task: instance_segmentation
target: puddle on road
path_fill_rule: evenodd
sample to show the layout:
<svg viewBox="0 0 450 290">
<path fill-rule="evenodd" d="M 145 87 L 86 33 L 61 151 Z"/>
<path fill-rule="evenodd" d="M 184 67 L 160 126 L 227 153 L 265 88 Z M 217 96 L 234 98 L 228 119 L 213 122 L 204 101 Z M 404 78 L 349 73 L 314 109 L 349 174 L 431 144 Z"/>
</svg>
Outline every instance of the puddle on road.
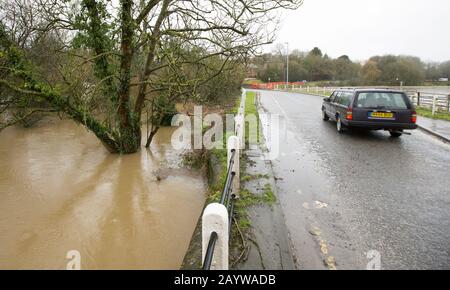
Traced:
<svg viewBox="0 0 450 290">
<path fill-rule="evenodd" d="M 123 156 L 109 154 L 92 134 L 70 120 L 45 121 L 31 129 L 15 127 L 5 129 L 0 136 L 0 269 L 15 269 L 30 268 L 65 269 L 68 261 L 65 256 L 69 250 L 80 251 L 82 269 L 176 269 L 180 267 L 205 199 L 206 184 L 200 172 L 179 168 L 180 154 L 170 147 L 170 138 L 173 128 L 163 128 L 156 136 L 151 151 L 142 149 L 139 153 Z"/>
</svg>

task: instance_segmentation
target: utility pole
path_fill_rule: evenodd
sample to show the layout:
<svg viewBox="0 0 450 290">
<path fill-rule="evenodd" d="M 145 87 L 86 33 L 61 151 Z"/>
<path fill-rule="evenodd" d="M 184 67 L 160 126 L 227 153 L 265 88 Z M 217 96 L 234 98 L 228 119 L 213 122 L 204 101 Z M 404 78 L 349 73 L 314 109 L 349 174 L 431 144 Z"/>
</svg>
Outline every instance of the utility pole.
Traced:
<svg viewBox="0 0 450 290">
<path fill-rule="evenodd" d="M 286 44 L 286 59 L 287 63 L 286 70 L 286 90 L 290 89 L 289 88 L 289 44 L 288 42 L 284 43 Z"/>
</svg>

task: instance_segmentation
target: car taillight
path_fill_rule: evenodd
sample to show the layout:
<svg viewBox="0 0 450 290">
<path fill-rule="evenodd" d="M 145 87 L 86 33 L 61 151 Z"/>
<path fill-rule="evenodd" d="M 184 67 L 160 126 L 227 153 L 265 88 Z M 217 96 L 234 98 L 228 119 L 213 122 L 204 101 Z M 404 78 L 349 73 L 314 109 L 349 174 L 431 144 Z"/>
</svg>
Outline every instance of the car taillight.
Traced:
<svg viewBox="0 0 450 290">
<path fill-rule="evenodd" d="M 411 121 L 412 123 L 416 123 L 417 119 L 417 113 L 414 111 L 413 110 L 411 117 Z"/>
<path fill-rule="evenodd" d="M 353 112 L 351 108 L 347 109 L 346 115 L 346 119 L 349 120 L 353 120 Z"/>
</svg>

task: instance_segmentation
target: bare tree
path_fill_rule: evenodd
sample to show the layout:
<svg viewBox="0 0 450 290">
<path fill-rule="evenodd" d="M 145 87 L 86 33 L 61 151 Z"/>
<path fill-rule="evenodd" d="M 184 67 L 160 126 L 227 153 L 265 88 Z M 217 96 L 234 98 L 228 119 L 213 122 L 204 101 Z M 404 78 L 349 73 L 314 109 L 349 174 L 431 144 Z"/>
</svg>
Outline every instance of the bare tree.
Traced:
<svg viewBox="0 0 450 290">
<path fill-rule="evenodd" d="M 111 152 L 130 153 L 138 151 L 141 143 L 141 125 L 144 108 L 151 108 L 152 129 L 146 142 L 148 146 L 159 128 L 161 119 L 167 111 L 167 104 L 196 97 L 200 88 L 230 68 L 230 63 L 244 61 L 263 44 L 271 43 L 279 9 L 296 9 L 303 0 L 238 0 L 234 1 L 196 0 L 153 0 L 143 1 L 122 0 L 115 2 L 96 0 L 67 1 L 47 0 L 7 0 L 8 5 L 0 8 L 0 60 L 2 64 L 0 71 L 5 76 L 0 83 L 1 87 L 34 101 L 45 102 L 50 109 L 64 112 L 74 120 L 84 125 L 96 135 Z M 58 36 L 52 52 L 57 60 L 54 67 L 55 75 L 43 77 L 38 72 L 29 50 L 39 39 Z"/>
</svg>

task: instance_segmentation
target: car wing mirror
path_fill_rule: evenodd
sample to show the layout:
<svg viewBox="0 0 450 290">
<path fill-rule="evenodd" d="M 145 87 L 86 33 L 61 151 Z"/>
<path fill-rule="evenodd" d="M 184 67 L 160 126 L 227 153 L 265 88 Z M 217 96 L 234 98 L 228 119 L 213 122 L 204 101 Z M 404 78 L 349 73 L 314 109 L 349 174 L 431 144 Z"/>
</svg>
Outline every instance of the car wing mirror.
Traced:
<svg viewBox="0 0 450 290">
<path fill-rule="evenodd" d="M 325 98 L 324 99 L 325 102 L 329 102 L 332 100 L 328 97 L 327 97 Z"/>
</svg>

